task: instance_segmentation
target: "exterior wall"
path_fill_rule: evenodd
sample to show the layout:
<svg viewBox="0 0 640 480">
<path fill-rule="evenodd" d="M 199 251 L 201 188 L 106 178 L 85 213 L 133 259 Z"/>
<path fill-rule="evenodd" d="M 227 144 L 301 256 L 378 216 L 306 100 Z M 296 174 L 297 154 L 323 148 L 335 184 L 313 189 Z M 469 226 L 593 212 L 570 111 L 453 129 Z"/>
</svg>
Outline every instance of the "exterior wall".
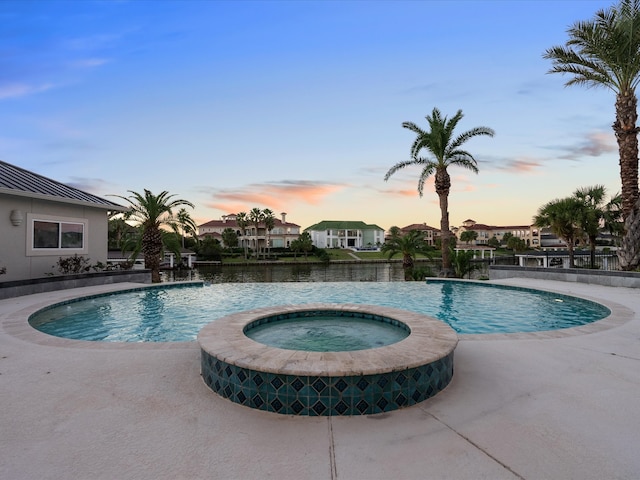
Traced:
<svg viewBox="0 0 640 480">
<path fill-rule="evenodd" d="M 370 244 L 374 247 L 380 244 L 384 243 L 384 231 L 372 229 L 363 230 L 339 229 L 331 229 L 327 230 L 309 230 L 313 245 L 319 248 L 361 248 L 366 247 Z"/>
<path fill-rule="evenodd" d="M 366 247 L 370 246 L 375 247 L 384 243 L 384 231 L 378 230 L 364 230 L 362 238 L 363 245 L 361 246 Z"/>
<path fill-rule="evenodd" d="M 0 194 L 0 267 L 6 266 L 6 274 L 0 276 L 1 282 L 42 277 L 51 273 L 57 273 L 56 264 L 60 257 L 71 256 L 75 253 L 85 256 L 93 264 L 101 262 L 106 264 L 107 258 L 108 226 L 107 211 L 104 209 L 66 203 L 49 201 L 19 196 Z M 30 230 L 30 221 L 33 215 L 42 215 L 49 219 L 62 218 L 81 219 L 85 225 L 84 240 L 84 250 L 54 250 L 35 252 L 29 252 L 31 245 Z M 22 223 L 16 226 L 12 224 L 10 217 L 13 210 L 19 211 L 23 218 Z"/>
<path fill-rule="evenodd" d="M 60 290 L 91 286 L 128 282 L 150 284 L 151 282 L 151 270 L 141 270 L 131 271 L 110 271 L 94 273 L 89 273 L 73 275 L 64 275 L 27 280 L 18 281 L 0 282 L 0 299 L 12 298 L 20 296 Z"/>
</svg>

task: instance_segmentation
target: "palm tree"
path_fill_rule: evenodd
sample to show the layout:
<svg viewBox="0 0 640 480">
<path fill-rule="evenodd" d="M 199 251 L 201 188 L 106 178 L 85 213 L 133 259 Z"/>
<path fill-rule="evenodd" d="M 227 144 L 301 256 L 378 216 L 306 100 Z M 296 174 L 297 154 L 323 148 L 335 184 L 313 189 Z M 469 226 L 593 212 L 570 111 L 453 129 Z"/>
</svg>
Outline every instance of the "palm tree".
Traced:
<svg viewBox="0 0 640 480">
<path fill-rule="evenodd" d="M 185 246 L 185 236 L 190 235 L 195 238 L 197 231 L 197 226 L 190 214 L 185 208 L 181 208 L 177 213 L 175 217 L 176 233 L 180 235 L 181 239 L 181 245 L 183 249 Z"/>
<path fill-rule="evenodd" d="M 625 234 L 618 255 L 621 267 L 625 270 L 636 269 L 640 263 L 640 210 L 638 180 L 638 140 L 636 87 L 640 81 L 640 0 L 622 0 L 619 4 L 606 10 L 598 10 L 593 20 L 576 22 L 568 31 L 569 39 L 565 46 L 556 46 L 546 50 L 543 56 L 554 64 L 549 73 L 569 74 L 573 77 L 566 82 L 567 86 L 573 85 L 608 88 L 616 94 L 616 117 L 613 128 L 618 143 L 620 172 L 622 187 L 622 212 L 625 223 Z"/>
<path fill-rule="evenodd" d="M 480 268 L 478 264 L 473 262 L 474 258 L 474 252 L 470 250 L 457 250 L 452 248 L 451 251 L 452 265 L 456 277 L 463 278 L 466 274 L 470 280 L 472 272 Z"/>
<path fill-rule="evenodd" d="M 574 268 L 574 248 L 576 240 L 583 234 L 575 221 L 579 217 L 582 206 L 581 202 L 574 197 L 568 197 L 563 199 L 558 199 L 551 201 L 539 208 L 538 212 L 533 221 L 536 226 L 541 228 L 550 227 L 553 233 L 567 244 L 569 256 L 570 268 Z"/>
<path fill-rule="evenodd" d="M 157 196 L 145 188 L 144 195 L 129 190 L 131 195 L 127 197 L 116 195 L 130 204 L 130 208 L 124 214 L 125 220 L 130 220 L 136 223 L 142 228 L 141 243 L 141 250 L 144 256 L 145 268 L 151 269 L 153 283 L 160 282 L 159 270 L 163 243 L 162 226 L 168 226 L 174 231 L 176 227 L 176 220 L 172 212 L 177 207 L 184 205 L 195 208 L 191 202 L 181 199 L 171 199 L 176 195 L 171 195 L 165 190 Z"/>
<path fill-rule="evenodd" d="M 417 230 L 412 230 L 405 234 L 393 231 L 388 239 L 381 247 L 381 251 L 387 254 L 388 260 L 399 253 L 402 255 L 402 264 L 405 280 L 411 280 L 413 277 L 412 273 L 416 256 L 420 253 L 430 258 L 433 249 L 426 243 L 424 233 Z"/>
<path fill-rule="evenodd" d="M 271 232 L 275 226 L 275 217 L 272 210 L 267 208 L 262 211 L 264 223 L 267 235 L 266 236 L 266 240 L 268 251 L 270 257 L 270 236 Z"/>
<path fill-rule="evenodd" d="M 478 235 L 477 231 L 471 230 L 466 230 L 462 232 L 460 236 L 460 240 L 464 242 L 468 245 L 471 241 L 473 241 L 477 240 Z"/>
<path fill-rule="evenodd" d="M 576 190 L 573 195 L 582 205 L 577 221 L 580 228 L 588 239 L 590 247 L 590 268 L 595 268 L 596 239 L 600 233 L 601 227 L 605 217 L 605 207 L 604 203 L 606 191 L 604 185 L 594 185 L 596 186 L 581 188 Z"/>
<path fill-rule="evenodd" d="M 264 218 L 262 210 L 256 207 L 254 207 L 249 213 L 249 218 L 250 222 L 254 225 L 255 229 L 254 236 L 255 240 L 255 248 L 256 260 L 259 256 L 259 241 L 258 237 L 259 227 Z"/>
<path fill-rule="evenodd" d="M 487 127 L 477 127 L 462 133 L 454 137 L 454 130 L 463 117 L 462 109 L 458 111 L 450 120 L 442 116 L 438 109 L 434 108 L 431 116 L 425 116 L 430 128 L 425 131 L 412 122 L 404 122 L 402 126 L 410 130 L 417 135 L 411 147 L 411 160 L 404 161 L 396 164 L 387 172 L 384 178 L 386 182 L 395 172 L 408 166 L 419 165 L 422 169 L 418 183 L 418 193 L 422 198 L 425 181 L 429 177 L 435 174 L 435 189 L 439 199 L 441 214 L 441 235 L 442 269 L 441 276 L 451 276 L 450 246 L 451 234 L 449 223 L 448 198 L 451 186 L 451 181 L 447 170 L 450 165 L 459 166 L 477 173 L 478 169 L 476 159 L 468 152 L 461 149 L 462 145 L 472 138 L 481 135 L 494 136 L 494 131 Z M 431 158 L 419 156 L 423 148 Z"/>
<path fill-rule="evenodd" d="M 604 224 L 604 230 L 610 233 L 614 240 L 614 244 L 618 246 L 622 237 L 624 234 L 624 222 L 622 217 L 621 196 L 618 192 L 605 206 L 603 222 Z"/>
<path fill-rule="evenodd" d="M 236 220 L 238 227 L 240 231 L 241 241 L 244 248 L 244 252 L 245 262 L 247 259 L 247 248 L 248 248 L 245 237 L 246 233 L 246 228 L 249 223 L 248 217 L 246 212 L 240 212 L 236 214 Z"/>
</svg>

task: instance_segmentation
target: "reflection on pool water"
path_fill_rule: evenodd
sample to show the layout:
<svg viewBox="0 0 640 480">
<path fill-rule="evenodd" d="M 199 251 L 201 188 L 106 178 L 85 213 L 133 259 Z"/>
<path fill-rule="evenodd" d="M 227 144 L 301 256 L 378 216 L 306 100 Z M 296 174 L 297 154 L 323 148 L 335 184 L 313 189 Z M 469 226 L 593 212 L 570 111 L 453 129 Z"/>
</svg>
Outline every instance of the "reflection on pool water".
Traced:
<svg viewBox="0 0 640 480">
<path fill-rule="evenodd" d="M 378 305 L 419 312 L 442 320 L 461 334 L 528 332 L 569 328 L 602 319 L 611 313 L 607 308 L 594 302 L 554 293 L 482 283 L 431 280 L 426 283 L 421 282 L 235 283 L 204 285 L 175 285 L 165 284 L 126 292 L 103 295 L 50 307 L 31 316 L 30 322 L 35 328 L 52 335 L 75 339 L 126 342 L 193 341 L 203 326 L 218 318 L 237 312 L 269 306 L 315 303 L 349 303 Z"/>
</svg>

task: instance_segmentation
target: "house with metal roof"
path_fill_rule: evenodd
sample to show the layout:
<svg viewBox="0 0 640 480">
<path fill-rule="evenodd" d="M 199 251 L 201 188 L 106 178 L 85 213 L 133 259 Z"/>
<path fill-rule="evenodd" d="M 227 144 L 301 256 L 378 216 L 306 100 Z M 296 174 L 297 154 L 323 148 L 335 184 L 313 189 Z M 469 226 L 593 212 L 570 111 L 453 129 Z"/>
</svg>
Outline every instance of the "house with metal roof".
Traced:
<svg viewBox="0 0 640 480">
<path fill-rule="evenodd" d="M 125 211 L 125 207 L 88 193 L 13 165 L 0 161 L 0 269 L 6 269 L 0 281 L 20 280 L 43 277 L 56 272 L 56 265 L 59 259 L 77 254 L 86 258 L 93 266 L 99 262 L 106 264 L 108 247 L 108 212 Z"/>
<path fill-rule="evenodd" d="M 374 224 L 367 224 L 361 221 L 322 221 L 305 229 L 310 234 L 313 245 L 319 248 L 348 248 L 357 250 L 368 249 L 378 249 L 384 242 L 384 229 Z"/>
</svg>

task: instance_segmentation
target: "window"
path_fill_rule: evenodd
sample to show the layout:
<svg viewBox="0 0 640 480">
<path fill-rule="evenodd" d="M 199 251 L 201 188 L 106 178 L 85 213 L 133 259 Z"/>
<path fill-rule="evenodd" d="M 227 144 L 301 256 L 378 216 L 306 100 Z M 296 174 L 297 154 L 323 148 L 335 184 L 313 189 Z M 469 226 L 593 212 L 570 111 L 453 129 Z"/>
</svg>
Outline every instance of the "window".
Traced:
<svg viewBox="0 0 640 480">
<path fill-rule="evenodd" d="M 50 215 L 27 214 L 28 221 L 27 250 L 27 255 L 41 255 L 83 253 L 88 253 L 87 238 L 88 219 L 58 217 Z"/>
<path fill-rule="evenodd" d="M 77 249 L 82 249 L 84 240 L 84 225 L 80 223 L 55 222 L 35 220 L 33 224 L 33 249 L 44 248 Z"/>
</svg>

